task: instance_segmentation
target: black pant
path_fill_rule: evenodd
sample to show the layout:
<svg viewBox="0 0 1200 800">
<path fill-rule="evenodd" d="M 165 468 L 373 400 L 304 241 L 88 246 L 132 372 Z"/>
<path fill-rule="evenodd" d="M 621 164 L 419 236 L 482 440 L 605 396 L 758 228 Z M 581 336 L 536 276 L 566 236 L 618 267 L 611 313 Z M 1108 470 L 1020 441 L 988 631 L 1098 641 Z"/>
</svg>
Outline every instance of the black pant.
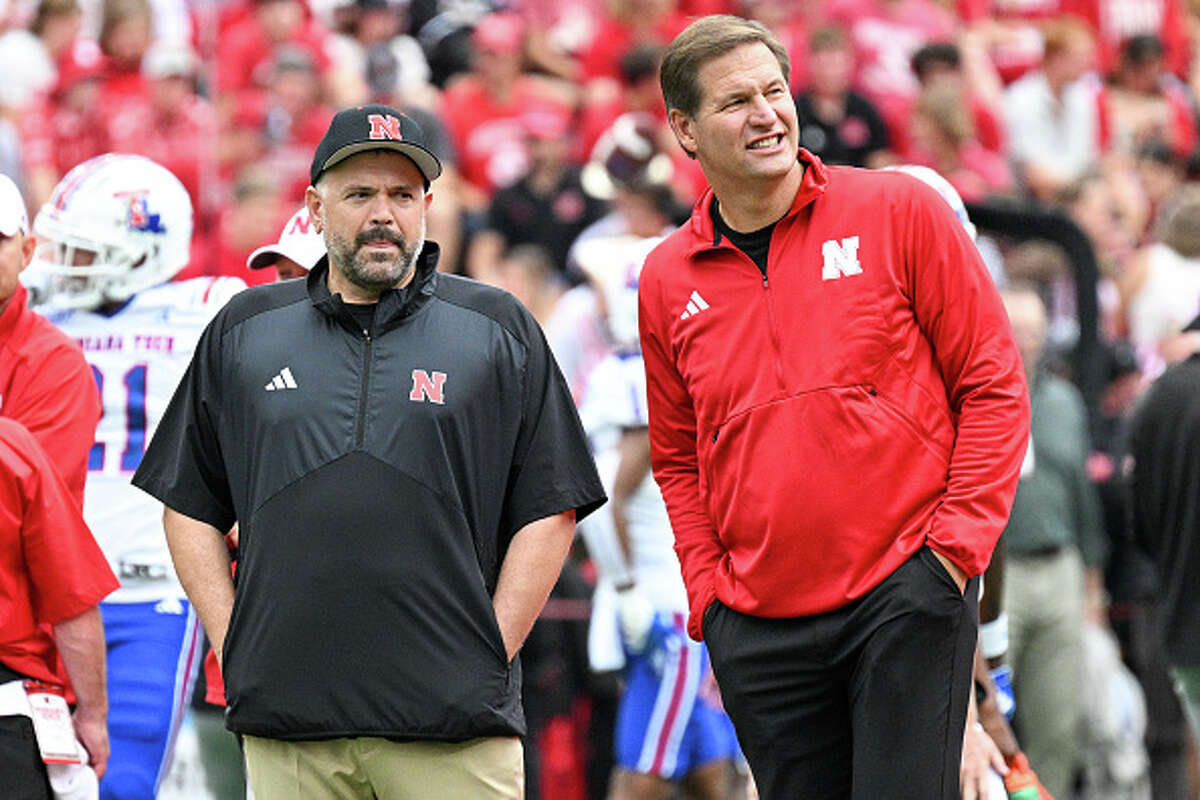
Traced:
<svg viewBox="0 0 1200 800">
<path fill-rule="evenodd" d="M 763 800 L 958 800 L 962 741 L 978 624 L 978 579 L 972 577 L 963 596 L 933 552 L 924 547 L 867 595 L 835 611 L 802 618 L 772 619 L 744 615 L 716 601 L 705 613 L 704 632 L 717 681 Z"/>
<path fill-rule="evenodd" d="M 11 800 L 51 800 L 51 793 L 46 768 L 41 759 L 31 720 L 27 716 L 15 715 L 0 717 L 0 795 Z"/>
</svg>

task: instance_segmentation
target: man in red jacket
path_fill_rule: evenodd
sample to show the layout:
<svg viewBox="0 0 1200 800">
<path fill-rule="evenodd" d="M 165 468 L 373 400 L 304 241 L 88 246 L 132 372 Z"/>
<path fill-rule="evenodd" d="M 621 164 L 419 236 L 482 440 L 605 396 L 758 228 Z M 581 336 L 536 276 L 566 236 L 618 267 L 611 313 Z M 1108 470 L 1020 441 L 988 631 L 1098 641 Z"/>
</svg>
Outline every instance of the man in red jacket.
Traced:
<svg viewBox="0 0 1200 800">
<path fill-rule="evenodd" d="M 708 642 L 714 670 L 763 798 L 957 798 L 961 746 L 976 635 L 978 579 L 1008 516 L 1028 435 L 1029 407 L 1021 364 L 999 297 L 968 235 L 937 192 L 907 174 L 829 167 L 799 148 L 786 51 L 764 27 L 732 16 L 698 19 L 672 43 L 662 63 L 661 82 L 673 131 L 684 150 L 698 159 L 711 186 L 686 224 L 650 254 L 640 278 L 640 327 L 647 372 L 653 469 L 670 513 L 690 605 L 689 633 Z"/>
</svg>

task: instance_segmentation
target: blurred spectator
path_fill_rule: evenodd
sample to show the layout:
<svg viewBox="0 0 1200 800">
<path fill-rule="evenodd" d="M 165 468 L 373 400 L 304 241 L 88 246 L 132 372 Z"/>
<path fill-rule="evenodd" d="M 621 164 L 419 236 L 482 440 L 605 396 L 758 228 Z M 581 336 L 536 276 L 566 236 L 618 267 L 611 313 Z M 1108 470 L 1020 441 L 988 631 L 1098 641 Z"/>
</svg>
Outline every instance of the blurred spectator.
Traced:
<svg viewBox="0 0 1200 800">
<path fill-rule="evenodd" d="M 635 46 L 641 44 L 655 44 L 665 47 L 686 25 L 689 19 L 677 9 L 677 0 L 607 0 L 608 14 L 601 22 L 600 27 L 587 50 L 581 56 L 581 82 L 585 85 L 597 80 L 618 81 L 620 77 L 619 63 L 622 56 Z"/>
<path fill-rule="evenodd" d="M 1039 26 L 1062 13 L 1062 0 L 957 0 L 956 5 L 959 17 L 966 25 L 965 36 L 985 52 L 1003 83 L 1010 84 L 1041 65 L 1043 54 L 1043 37 Z"/>
<path fill-rule="evenodd" d="M 104 107 L 100 82 L 103 69 L 102 53 L 94 43 L 86 40 L 78 40 L 64 54 L 58 66 L 58 77 L 53 91 L 23 117 L 21 130 L 28 199 L 31 207 L 36 208 L 46 201 L 57 181 L 78 163 L 111 150 L 108 116 Z"/>
<path fill-rule="evenodd" d="M 68 51 L 79 36 L 81 25 L 81 14 L 77 0 L 40 0 L 28 28 L 21 27 L 23 22 L 18 11 L 19 3 L 9 0 L 4 21 L 4 31 L 0 38 L 0 73 L 6 77 L 0 84 L 0 108 L 17 120 L 38 96 L 51 90 L 57 78 L 57 63 Z"/>
<path fill-rule="evenodd" d="M 913 71 L 922 88 L 945 87 L 959 96 L 960 104 L 968 108 L 976 139 L 983 148 L 997 154 L 1004 153 L 1006 147 L 1001 106 L 1002 96 L 998 80 L 990 67 L 980 67 L 974 58 L 966 59 L 959 46 L 949 42 L 935 42 L 923 46 L 914 53 L 911 62 Z"/>
<path fill-rule="evenodd" d="M 518 7 L 528 27 L 526 46 L 526 58 L 530 69 L 572 82 L 579 81 L 579 55 L 594 38 L 606 11 L 603 4 L 594 0 L 525 0 Z"/>
<path fill-rule="evenodd" d="M 1004 285 L 1032 284 L 1037 286 L 1047 308 L 1047 331 L 1043 359 L 1052 371 L 1063 374 L 1063 359 L 1078 339 L 1078 324 L 1076 312 L 1075 289 L 1070 261 L 1061 246 L 1041 239 L 1034 239 L 1019 243 L 1004 254 L 1003 261 Z"/>
<path fill-rule="evenodd" d="M 877 168 L 895 159 L 890 152 L 888 132 L 881 117 L 872 104 L 862 95 L 851 89 L 854 66 L 854 54 L 844 33 L 840 28 L 830 26 L 815 29 L 808 43 L 808 61 L 811 66 L 811 76 L 802 92 L 796 98 L 799 145 L 818 155 L 825 163 Z"/>
<path fill-rule="evenodd" d="M 956 30 L 955 20 L 943 7 L 933 0 L 834 0 L 829 7 L 830 18 L 846 30 L 855 50 L 857 72 L 855 86 L 870 99 L 882 116 L 889 131 L 903 131 L 906 126 L 906 116 L 918 92 L 919 86 L 910 66 L 910 60 L 919 47 L 928 42 L 952 40 Z"/>
<path fill-rule="evenodd" d="M 498 5 L 487 0 L 464 1 L 460 0 L 412 0 L 409 7 L 410 31 L 422 46 L 431 69 L 433 83 L 439 88 L 445 88 L 456 76 L 470 71 L 473 60 L 473 32 L 482 19 Z"/>
<path fill-rule="evenodd" d="M 305 50 L 288 46 L 277 48 L 264 105 L 256 109 L 244 109 L 242 118 L 258 132 L 261 149 L 255 159 L 270 170 L 288 198 L 299 202 L 308 186 L 311 155 L 333 116 L 333 109 L 322 100 L 316 77 L 316 66 Z"/>
<path fill-rule="evenodd" d="M 1097 37 L 1099 68 L 1106 75 L 1115 69 L 1119 61 L 1121 48 L 1129 39 L 1142 35 L 1154 35 L 1164 44 L 1167 69 L 1181 78 L 1187 75 L 1191 45 L 1188 39 L 1185 12 L 1185 0 L 1061 0 L 1062 12 L 1079 15 L 1090 24 Z"/>
<path fill-rule="evenodd" d="M 945 177 L 966 202 L 979 202 L 990 195 L 1011 193 L 1016 188 L 1012 175 L 1003 157 L 983 147 L 976 137 L 969 110 L 963 105 L 961 92 L 946 84 L 934 84 L 924 89 L 918 98 L 913 115 L 913 144 L 910 156 L 911 162 L 929 166 Z"/>
<path fill-rule="evenodd" d="M 1010 621 L 1010 658 L 1016 702 L 1015 729 L 1030 762 L 1052 797 L 1070 797 L 1077 768 L 1079 724 L 1081 717 L 1082 635 L 1085 613 L 1098 620 L 1104 611 L 1102 570 L 1106 554 L 1099 500 L 1085 468 L 1090 449 L 1085 406 L 1075 387 L 1046 370 L 1041 363 L 1047 328 L 1045 308 L 1036 290 L 1026 284 L 1001 291 L 1028 376 L 1032 408 L 1031 438 L 1034 452 L 1034 472 L 1019 484 L 1010 519 L 1003 534 L 1007 557 L 1003 604 Z"/>
<path fill-rule="evenodd" d="M 483 211 L 496 189 L 513 183 L 528 171 L 529 165 L 520 118 L 525 107 L 542 103 L 562 103 L 566 111 L 571 109 L 543 79 L 522 72 L 522 53 L 526 26 L 515 13 L 496 13 L 481 19 L 473 34 L 474 54 L 471 71 L 444 91 L 440 112 L 458 153 L 460 169 L 465 182 L 463 198 L 467 211 Z"/>
<path fill-rule="evenodd" d="M 221 34 L 216 55 L 218 104 L 223 124 L 233 119 L 236 110 L 245 104 L 260 105 L 277 70 L 280 48 L 303 51 L 309 59 L 316 83 L 314 90 L 322 100 L 341 105 L 362 100 L 353 92 L 359 84 L 353 77 L 334 69 L 328 55 L 331 34 L 310 18 L 301 0 L 253 0 L 251 13 L 231 26 Z"/>
<path fill-rule="evenodd" d="M 1132 256 L 1146 219 L 1145 195 L 1129 180 L 1128 172 L 1110 170 L 1106 173 L 1090 171 L 1064 188 L 1056 198 L 1063 206 L 1070 218 L 1088 238 L 1095 254 L 1100 274 L 1097 290 L 1099 296 L 1102 332 L 1110 339 L 1125 336 L 1126 330 L 1123 287 L 1129 280 Z M 1052 309 L 1054 340 L 1061 347 L 1072 347 L 1078 332 L 1073 285 L 1069 287 L 1059 282 L 1059 294 Z M 1064 336 L 1066 323 L 1071 327 L 1071 336 Z"/>
<path fill-rule="evenodd" d="M 363 94 L 369 101 L 399 106 L 416 103 L 428 108 L 435 108 L 435 91 L 430 84 L 431 72 L 424 53 L 416 39 L 403 32 L 407 25 L 407 0 L 339 0 L 336 12 L 339 23 L 333 42 L 333 59 L 361 81 Z"/>
<path fill-rule="evenodd" d="M 582 230 L 602 216 L 606 210 L 605 203 L 584 193 L 578 168 L 567 161 L 571 148 L 569 117 L 559 108 L 527 109 L 521 118 L 531 164 L 529 172 L 515 183 L 496 192 L 489 207 L 485 228 L 477 233 L 471 242 L 468 255 L 468 273 L 473 277 L 491 282 L 500 260 L 507 249 L 520 244 L 536 244 L 544 247 L 556 271 L 565 272 L 569 247 Z"/>
<path fill-rule="evenodd" d="M 180 280 L 207 274 L 238 276 L 251 285 L 271 282 L 274 277 L 269 271 L 257 270 L 252 272 L 246 269 L 246 261 L 251 252 L 265 241 L 270 241 L 281 227 L 296 203 L 295 199 L 285 197 L 273 176 L 261 166 L 253 165 L 239 169 L 231 187 L 231 202 L 222 208 L 218 222 L 217 239 L 210 257 L 203 260 L 194 260 L 175 279 Z"/>
<path fill-rule="evenodd" d="M 1129 337 L 1136 350 L 1144 372 L 1150 377 L 1156 377 L 1165 367 L 1190 355 L 1192 335 L 1183 333 L 1184 329 L 1200 312 L 1200 186 L 1189 185 L 1184 187 L 1171 199 L 1160 221 L 1160 241 L 1139 251 L 1130 270 L 1132 278 L 1125 287 L 1128 294 Z"/>
<path fill-rule="evenodd" d="M 110 126 L 113 151 L 144 155 L 168 168 L 184 184 L 194 208 L 193 252 L 204 252 L 214 232 L 218 210 L 218 201 L 213 192 L 215 178 L 217 121 L 215 107 L 196 93 L 197 62 L 195 53 L 188 46 L 161 42 L 150 48 L 140 65 L 145 82 L 145 96 L 132 98 L 113 113 Z"/>
<path fill-rule="evenodd" d="M 141 68 L 143 59 L 153 42 L 153 14 L 148 0 L 104 0 L 102 25 L 98 41 L 105 58 L 103 88 L 105 103 L 110 109 L 129 102 L 135 102 L 144 97 L 146 88 Z"/>
<path fill-rule="evenodd" d="M 761 22 L 773 32 L 789 53 L 791 70 L 788 82 L 794 95 L 810 85 L 812 74 L 809 62 L 810 33 L 823 26 L 826 16 L 824 5 L 820 0 L 739 0 L 734 4 L 737 10 L 732 13 Z"/>
<path fill-rule="evenodd" d="M 1179 159 L 1183 159 L 1192 153 L 1197 144 L 1196 109 L 1185 85 L 1166 70 L 1164 49 L 1161 40 L 1155 34 L 1143 34 L 1127 40 L 1121 47 L 1119 61 L 1101 98 L 1103 135 L 1108 149 L 1127 155 L 1133 155 L 1144 145 L 1157 141 L 1165 142 Z"/>
<path fill-rule="evenodd" d="M 1145 193 L 1147 205 L 1147 222 L 1154 223 L 1167 200 L 1181 185 L 1185 178 L 1185 159 L 1178 158 L 1164 141 L 1155 139 L 1142 144 L 1136 152 L 1134 167 L 1139 185 Z M 1152 232 L 1147 230 L 1139 241 L 1144 241 Z"/>
<path fill-rule="evenodd" d="M 1037 197 L 1048 200 L 1097 164 L 1100 154 L 1100 134 L 1096 98 L 1100 84 L 1089 74 L 1094 60 L 1094 39 L 1086 24 L 1076 18 L 1061 18 L 1045 27 L 1045 53 L 1042 68 L 1023 77 L 1005 90 L 1004 114 L 1014 167 L 1025 187 Z"/>
</svg>

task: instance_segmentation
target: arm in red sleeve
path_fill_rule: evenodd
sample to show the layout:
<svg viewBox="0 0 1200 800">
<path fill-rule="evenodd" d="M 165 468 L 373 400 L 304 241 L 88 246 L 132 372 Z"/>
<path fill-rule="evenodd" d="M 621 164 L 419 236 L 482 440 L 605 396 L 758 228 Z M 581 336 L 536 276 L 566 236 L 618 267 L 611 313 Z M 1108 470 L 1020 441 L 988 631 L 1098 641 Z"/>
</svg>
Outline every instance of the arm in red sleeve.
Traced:
<svg viewBox="0 0 1200 800">
<path fill-rule="evenodd" d="M 49 352 L 36 366 L 37 376 L 29 376 L 29 389 L 6 400 L 5 415 L 20 422 L 35 438 L 65 483 L 77 506 L 82 506 L 89 451 L 94 441 L 96 427 L 101 417 L 101 405 L 94 377 L 81 352 L 65 343 Z"/>
<path fill-rule="evenodd" d="M 38 623 L 54 625 L 77 616 L 96 606 L 119 585 L 103 554 L 83 519 L 81 508 L 69 501 L 65 485 L 36 441 L 22 425 L 10 420 L 0 420 L 0 440 L 6 450 L 18 453 L 22 462 L 22 493 L 25 500 L 21 525 L 21 547 L 27 577 L 34 591 L 31 597 L 35 618 Z"/>
<path fill-rule="evenodd" d="M 696 440 L 696 419 L 692 400 L 675 366 L 666 334 L 670 317 L 656 297 L 655 287 L 648 286 L 643 274 L 639 295 L 639 321 L 646 372 L 652 469 L 664 499 L 675 536 L 675 546 L 689 600 L 688 634 L 698 641 L 703 639 L 702 615 L 715 597 L 714 577 L 725 551 L 701 498 Z"/>
<path fill-rule="evenodd" d="M 981 574 L 1008 519 L 1029 434 L 1029 399 L 1022 364 L 1000 296 L 974 245 L 950 209 L 929 187 L 914 187 L 910 248 L 907 257 L 907 289 L 917 322 L 933 349 L 933 356 L 940 369 L 957 433 L 949 464 L 947 491 L 930 527 L 929 544 L 972 576 Z"/>
</svg>

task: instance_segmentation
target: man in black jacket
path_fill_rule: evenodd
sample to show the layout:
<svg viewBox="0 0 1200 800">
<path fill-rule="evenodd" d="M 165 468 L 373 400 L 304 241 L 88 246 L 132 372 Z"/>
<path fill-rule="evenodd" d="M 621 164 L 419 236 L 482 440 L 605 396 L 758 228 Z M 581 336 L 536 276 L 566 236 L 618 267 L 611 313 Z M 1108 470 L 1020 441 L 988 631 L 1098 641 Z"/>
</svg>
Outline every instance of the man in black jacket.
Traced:
<svg viewBox="0 0 1200 800">
<path fill-rule="evenodd" d="M 305 280 L 256 287 L 235 297 L 208 328 L 133 481 L 165 502 L 165 527 L 178 573 L 212 640 L 227 683 L 227 728 L 244 735 L 249 781 L 258 799 L 335 797 L 516 798 L 522 795 L 519 649 L 557 577 L 577 520 L 604 500 L 571 397 L 534 319 L 509 294 L 436 271 L 438 245 L 424 241 L 430 182 L 441 172 L 416 123 L 385 105 L 340 111 L 316 150 L 306 202 L 329 252 Z M 241 529 L 236 591 L 221 536 L 236 521 Z"/>
<path fill-rule="evenodd" d="M 1193 348 L 1191 356 L 1165 370 L 1141 401 L 1133 422 L 1130 447 L 1133 533 L 1138 543 L 1153 557 L 1158 571 L 1167 656 L 1190 718 L 1194 736 L 1200 740 L 1200 619 L 1195 611 L 1200 605 L 1200 465 L 1200 316 L 1186 327 L 1183 335 Z"/>
</svg>

